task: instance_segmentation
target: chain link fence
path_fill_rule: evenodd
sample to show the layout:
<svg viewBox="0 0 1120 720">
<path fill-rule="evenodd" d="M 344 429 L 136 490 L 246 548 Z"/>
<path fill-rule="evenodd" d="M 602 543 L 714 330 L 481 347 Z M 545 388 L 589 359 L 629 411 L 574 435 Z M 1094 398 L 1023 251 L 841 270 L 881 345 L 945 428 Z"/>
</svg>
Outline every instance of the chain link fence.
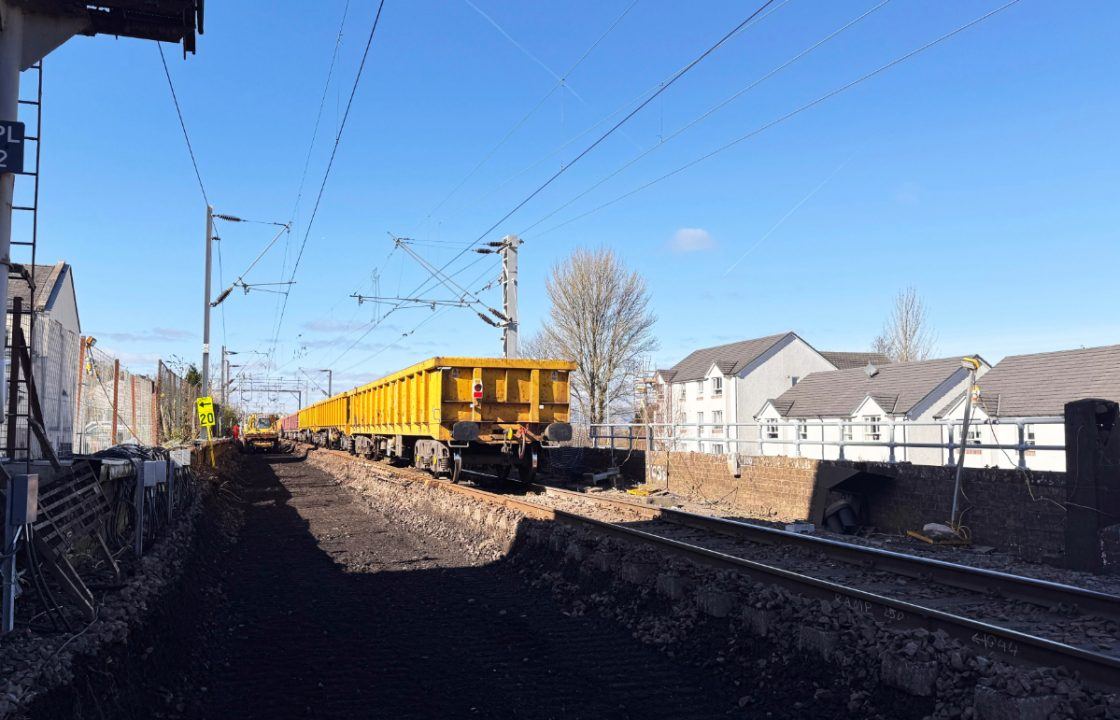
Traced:
<svg viewBox="0 0 1120 720">
<path fill-rule="evenodd" d="M 81 365 L 75 416 L 73 450 L 80 454 L 97 452 L 114 445 L 132 442 L 150 446 L 189 440 L 196 435 L 195 401 L 198 396 L 198 387 L 190 384 L 162 361 L 158 361 L 156 378 L 131 372 L 118 359 L 93 346 L 87 339 L 80 345 Z"/>
<path fill-rule="evenodd" d="M 195 402 L 199 395 L 199 387 L 189 383 L 160 360 L 158 366 L 156 386 L 158 398 L 157 429 L 160 442 L 183 442 L 198 436 L 197 415 L 195 411 Z"/>
<path fill-rule="evenodd" d="M 31 356 L 34 379 L 46 435 L 57 455 L 66 456 L 72 453 L 74 434 L 74 397 L 77 380 L 77 356 L 79 349 L 79 337 L 42 313 L 37 313 Z M 17 389 L 15 432 L 16 457 L 26 457 L 28 437 L 27 418 L 29 410 L 27 386 L 21 383 Z M 33 434 L 30 438 L 30 457 L 41 460 L 46 454 Z M 0 410 L 0 438 L 7 438 L 7 407 Z M 21 324 L 25 338 L 30 335 L 30 315 L 22 315 Z M 11 378 L 11 354 L 5 352 L 6 377 Z M 8 315 L 8 337 L 11 337 L 12 316 Z"/>
</svg>

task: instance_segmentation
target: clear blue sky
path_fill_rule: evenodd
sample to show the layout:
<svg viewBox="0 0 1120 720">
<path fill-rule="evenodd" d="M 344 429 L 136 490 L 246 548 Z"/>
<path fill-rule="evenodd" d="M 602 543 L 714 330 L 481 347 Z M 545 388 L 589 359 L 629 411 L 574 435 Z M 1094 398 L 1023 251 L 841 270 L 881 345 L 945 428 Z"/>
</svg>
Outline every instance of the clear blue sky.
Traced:
<svg viewBox="0 0 1120 720">
<path fill-rule="evenodd" d="M 1022 2 L 917 57 L 644 191 L 546 234 L 549 229 L 723 145 L 1002 4 L 995 2 L 894 0 L 523 236 L 521 284 L 523 327 L 531 333 L 548 309 L 542 283 L 549 267 L 577 245 L 608 245 L 648 279 L 658 320 L 658 364 L 671 364 L 696 347 L 793 329 L 820 349 L 864 350 L 880 328 L 893 294 L 913 284 L 930 306 L 941 355 L 979 352 L 992 361 L 1009 354 L 1119 342 L 1117 287 L 1120 166 L 1117 28 L 1120 6 L 1112 2 Z M 517 3 L 480 0 L 388 0 L 290 300 L 275 357 L 288 373 L 299 367 L 335 367 L 336 390 L 435 354 L 498 354 L 500 334 L 464 310 L 448 310 L 401 340 L 430 311 L 401 311 L 343 355 L 373 311 L 345 296 L 370 289 L 375 268 L 384 293 L 408 292 L 425 274 L 391 245 L 390 233 L 443 243 L 471 242 L 595 136 L 589 134 L 551 156 L 555 148 L 664 80 L 748 15 L 757 3 L 639 0 L 558 90 L 428 221 L 424 219 L 557 80 L 634 0 Z M 140 372 L 171 353 L 194 359 L 200 352 L 203 206 L 154 43 L 80 36 L 48 57 L 40 259 L 67 259 L 75 268 L 83 330 Z M 210 2 L 198 54 L 182 61 L 180 48 L 164 46 L 208 193 L 217 211 L 261 220 L 288 220 L 292 210 L 344 4 L 342 0 L 257 2 Z M 791 0 L 713 54 L 486 239 L 519 232 L 700 114 L 877 4 L 877 0 L 826 3 Z M 352 1 L 291 242 L 282 239 L 247 281 L 277 282 L 298 249 L 377 3 Z M 244 351 L 269 349 L 278 296 L 237 292 L 214 319 L 214 343 Z M 265 225 L 221 225 L 223 274 L 228 284 L 272 235 Z M 433 244 L 416 248 L 437 262 L 450 258 L 456 248 Z M 485 259 L 459 277 L 473 281 L 492 260 Z"/>
</svg>

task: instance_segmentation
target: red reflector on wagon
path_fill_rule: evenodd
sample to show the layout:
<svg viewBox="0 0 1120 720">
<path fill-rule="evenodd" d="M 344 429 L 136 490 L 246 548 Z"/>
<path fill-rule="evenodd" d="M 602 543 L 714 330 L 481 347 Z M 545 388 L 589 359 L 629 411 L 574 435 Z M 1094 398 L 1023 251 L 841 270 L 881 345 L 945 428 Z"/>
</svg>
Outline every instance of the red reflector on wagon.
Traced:
<svg viewBox="0 0 1120 720">
<path fill-rule="evenodd" d="M 473 399 L 483 399 L 483 384 L 480 382 L 475 382 L 473 386 Z"/>
</svg>

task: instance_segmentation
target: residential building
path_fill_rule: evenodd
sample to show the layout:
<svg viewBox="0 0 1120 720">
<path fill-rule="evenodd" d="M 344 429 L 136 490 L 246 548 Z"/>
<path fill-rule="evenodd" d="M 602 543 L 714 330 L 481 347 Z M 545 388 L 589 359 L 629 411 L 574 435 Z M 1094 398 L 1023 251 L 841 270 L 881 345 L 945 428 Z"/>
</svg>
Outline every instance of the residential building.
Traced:
<svg viewBox="0 0 1120 720">
<path fill-rule="evenodd" d="M 78 381 L 77 369 L 79 340 L 81 331 L 72 268 L 65 261 L 51 265 L 36 265 L 30 268 L 34 294 L 26 279 L 12 279 L 9 284 L 7 301 L 9 313 L 15 297 L 20 297 L 24 313 L 35 312 L 35 328 L 32 343 L 32 359 L 35 382 L 47 436 L 57 454 L 65 456 L 72 452 L 75 395 Z M 17 446 L 25 447 L 25 422 L 21 418 L 17 422 Z M 19 406 L 21 414 L 27 411 L 26 389 L 21 385 Z M 6 438 L 6 406 L 0 420 L 0 438 Z M 32 438 L 32 457 L 44 457 L 37 442 Z M 26 337 L 30 327 L 29 318 L 25 313 L 22 325 Z M 7 336 L 11 338 L 11 315 L 7 315 Z M 5 363 L 10 363 L 10 357 L 5 353 Z"/>
<path fill-rule="evenodd" d="M 757 412 L 759 443 L 751 449 L 769 455 L 805 456 L 815 458 L 890 461 L 906 461 L 923 464 L 940 464 L 944 462 L 940 448 L 896 448 L 892 458 L 889 442 L 940 443 L 941 429 L 935 417 L 949 399 L 963 393 L 968 383 L 968 373 L 958 356 L 942 359 L 851 368 L 811 374 L 780 395 L 765 401 Z M 977 356 L 981 363 L 980 376 L 989 369 L 987 363 Z"/>
<path fill-rule="evenodd" d="M 657 371 L 659 423 L 686 427 L 660 427 L 655 434 L 674 448 L 718 453 L 735 452 L 740 432 L 736 424 L 753 423 L 756 410 L 768 397 L 776 397 L 812 373 L 836 369 L 832 362 L 793 332 L 779 334 L 696 350 L 671 368 Z"/>
<path fill-rule="evenodd" d="M 840 370 L 865 367 L 869 364 L 881 367 L 893 362 L 886 354 L 878 352 L 852 352 L 830 351 L 821 351 L 821 355 L 825 357 L 835 368 Z"/>
<path fill-rule="evenodd" d="M 1064 423 L 1041 422 L 1036 419 L 1063 416 L 1065 403 L 1079 399 L 1094 398 L 1120 401 L 1120 345 L 1107 346 L 1006 357 L 981 379 L 973 404 L 969 442 L 982 445 L 1024 445 L 1020 448 L 968 448 L 964 462 L 971 467 L 1024 467 L 1036 470 L 1065 471 L 1065 450 L 1034 449 L 1038 446 L 1064 446 L 1065 434 Z M 937 418 L 960 423 L 963 419 L 967 394 L 961 392 L 937 413 Z"/>
</svg>

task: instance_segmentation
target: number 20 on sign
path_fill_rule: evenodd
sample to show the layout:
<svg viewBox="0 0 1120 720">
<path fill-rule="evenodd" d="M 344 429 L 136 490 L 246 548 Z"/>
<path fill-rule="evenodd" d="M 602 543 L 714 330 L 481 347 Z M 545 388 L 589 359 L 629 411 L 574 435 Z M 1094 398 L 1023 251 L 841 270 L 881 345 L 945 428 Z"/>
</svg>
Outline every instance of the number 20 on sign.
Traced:
<svg viewBox="0 0 1120 720">
<path fill-rule="evenodd" d="M 216 424 L 212 397 L 207 396 L 198 398 L 196 402 L 196 407 L 200 425 L 211 429 Z"/>
<path fill-rule="evenodd" d="M 200 425 L 206 428 L 207 432 L 207 437 L 212 440 L 212 429 L 215 424 L 215 417 L 212 397 L 208 396 L 197 398 L 196 403 L 197 413 Z M 209 449 L 211 465 L 215 467 L 214 451 L 212 443 Z"/>
</svg>

